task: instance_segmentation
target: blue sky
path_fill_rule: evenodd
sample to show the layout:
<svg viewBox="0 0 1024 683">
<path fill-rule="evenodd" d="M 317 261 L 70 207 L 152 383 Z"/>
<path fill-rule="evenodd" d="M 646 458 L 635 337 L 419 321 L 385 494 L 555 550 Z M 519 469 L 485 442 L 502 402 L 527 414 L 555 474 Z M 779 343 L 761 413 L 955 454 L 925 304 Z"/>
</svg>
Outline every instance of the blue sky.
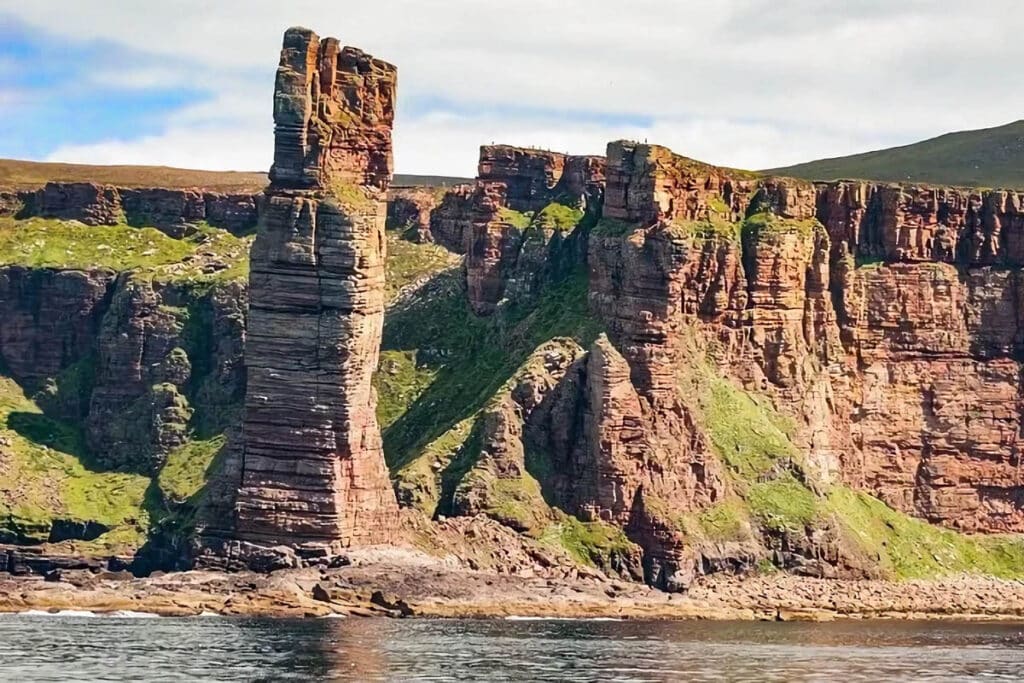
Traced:
<svg viewBox="0 0 1024 683">
<path fill-rule="evenodd" d="M 140 65 L 155 61 L 143 54 L 106 43 L 69 41 L 31 29 L 9 16 L 0 19 L 0 75 L 5 91 L 11 92 L 14 102 L 0 119 L 0 156 L 39 159 L 64 146 L 118 138 L 127 140 L 161 132 L 166 114 L 209 96 L 204 90 L 177 85 L 136 88 L 91 82 L 90 75 L 102 70 L 116 70 L 120 64 L 131 63 Z"/>
<path fill-rule="evenodd" d="M 578 153 L 601 153 L 608 140 L 626 137 L 664 143 L 680 153 L 721 164 L 759 168 L 905 143 L 949 131 L 997 125 L 1023 117 L 1024 98 L 1008 65 L 1022 63 L 1024 48 L 1015 34 L 1024 9 L 1012 0 L 990 0 L 984 12 L 953 0 L 882 1 L 732 0 L 679 2 L 583 0 L 523 0 L 513 5 L 464 0 L 386 0 L 359 4 L 266 0 L 182 0 L 140 3 L 135 0 L 0 0 L 0 156 L 91 163 L 148 163 L 202 168 L 259 170 L 269 167 L 272 141 L 271 91 L 281 33 L 289 25 L 304 24 L 399 65 L 399 104 L 395 135 L 398 171 L 473 175 L 478 145 L 494 141 L 539 146 Z"/>
</svg>

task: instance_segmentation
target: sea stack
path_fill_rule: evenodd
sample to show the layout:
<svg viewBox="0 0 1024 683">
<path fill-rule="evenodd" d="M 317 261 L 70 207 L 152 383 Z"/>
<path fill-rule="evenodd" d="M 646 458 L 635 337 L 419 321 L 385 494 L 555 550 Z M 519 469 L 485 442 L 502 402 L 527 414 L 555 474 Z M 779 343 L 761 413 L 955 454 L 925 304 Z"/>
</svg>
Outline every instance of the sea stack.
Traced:
<svg viewBox="0 0 1024 683">
<path fill-rule="evenodd" d="M 246 344 L 247 386 L 243 430 L 242 480 L 237 505 L 236 536 L 243 541 L 270 546 L 341 548 L 389 541 L 397 519 L 397 506 L 384 460 L 371 376 L 377 366 L 384 314 L 385 194 L 392 178 L 392 131 L 396 86 L 396 67 L 331 38 L 322 39 L 305 28 L 291 28 L 285 33 L 274 93 L 275 153 L 257 238 L 251 252 L 249 325 Z"/>
</svg>

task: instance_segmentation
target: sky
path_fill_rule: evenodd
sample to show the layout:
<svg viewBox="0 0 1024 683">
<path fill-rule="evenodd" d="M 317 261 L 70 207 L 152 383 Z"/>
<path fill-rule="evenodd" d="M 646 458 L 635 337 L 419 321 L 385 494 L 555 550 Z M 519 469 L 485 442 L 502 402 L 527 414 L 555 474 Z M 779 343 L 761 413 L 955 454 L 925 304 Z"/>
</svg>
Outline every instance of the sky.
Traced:
<svg viewBox="0 0 1024 683">
<path fill-rule="evenodd" d="M 1024 94 L 1017 66 L 1024 63 L 1024 42 L 1018 38 L 1024 7 L 1018 0 L 533 0 L 341 0 L 312 2 L 305 0 L 0 0 L 0 157 L 84 163 L 154 164 L 218 170 L 267 170 L 272 159 L 272 89 L 283 30 L 300 24 L 398 65 L 399 74 L 394 156 L 397 172 L 474 176 L 479 145 L 497 142 L 583 154 L 603 153 L 607 141 L 626 138 L 667 145 L 678 153 L 721 165 L 757 169 L 905 144 L 947 132 L 1001 125 L 1024 117 Z"/>
</svg>

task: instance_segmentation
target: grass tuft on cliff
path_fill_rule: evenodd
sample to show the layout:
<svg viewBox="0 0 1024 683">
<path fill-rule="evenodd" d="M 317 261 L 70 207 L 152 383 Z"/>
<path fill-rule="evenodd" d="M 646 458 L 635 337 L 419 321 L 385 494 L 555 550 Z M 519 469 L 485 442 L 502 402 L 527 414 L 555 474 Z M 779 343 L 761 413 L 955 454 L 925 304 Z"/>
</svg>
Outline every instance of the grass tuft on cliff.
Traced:
<svg viewBox="0 0 1024 683">
<path fill-rule="evenodd" d="M 117 272 L 134 270 L 164 281 L 189 281 L 198 283 L 242 279 L 248 276 L 248 253 L 252 237 L 238 238 L 225 231 L 200 224 L 193 234 L 183 239 L 172 238 L 153 228 L 116 225 L 89 226 L 73 221 L 36 218 L 18 220 L 8 217 L 0 217 L 0 265 L 19 265 L 34 268 L 77 269 L 106 268 Z"/>
<path fill-rule="evenodd" d="M 421 244 L 402 239 L 397 233 L 389 231 L 387 237 L 387 255 L 385 263 L 386 275 L 386 301 L 391 302 L 407 287 L 412 287 L 440 271 L 456 266 L 460 261 L 460 257 L 435 244 Z"/>
<path fill-rule="evenodd" d="M 533 215 L 528 212 L 520 212 L 507 207 L 501 207 L 499 210 L 499 216 L 501 220 L 516 228 L 523 230 L 529 227 L 533 219 Z"/>
<path fill-rule="evenodd" d="M 835 515 L 844 528 L 860 545 L 869 558 L 876 558 L 883 568 L 899 579 L 925 578 L 960 573 L 982 574 L 1006 578 L 1024 577 L 1024 537 L 991 535 L 971 536 L 932 525 L 894 510 L 868 494 L 837 485 L 827 496 L 827 510 Z"/>
<path fill-rule="evenodd" d="M 970 536 L 930 524 L 893 509 L 867 493 L 854 491 L 844 485 L 832 485 L 821 495 L 809 486 L 800 453 L 790 440 L 791 421 L 778 413 L 767 399 L 749 394 L 719 374 L 705 360 L 699 364 L 688 385 L 697 399 L 715 451 L 730 471 L 740 500 L 727 500 L 697 515 L 686 515 L 680 519 L 680 526 L 690 537 L 717 540 L 742 540 L 747 518 L 769 532 L 803 534 L 809 529 L 831 526 L 839 530 L 849 550 L 894 579 L 927 578 L 960 573 L 973 573 L 1009 578 L 1024 578 L 1024 536 Z"/>
<path fill-rule="evenodd" d="M 580 209 L 553 201 L 547 205 L 536 214 L 533 220 L 533 225 L 545 230 L 553 230 L 559 232 L 571 232 L 583 218 L 584 212 Z"/>
<path fill-rule="evenodd" d="M 157 478 L 158 484 L 166 500 L 173 504 L 182 505 L 201 491 L 207 482 L 208 476 L 217 455 L 226 443 L 226 439 L 222 434 L 207 439 L 191 441 L 169 452 L 166 462 Z"/>
</svg>

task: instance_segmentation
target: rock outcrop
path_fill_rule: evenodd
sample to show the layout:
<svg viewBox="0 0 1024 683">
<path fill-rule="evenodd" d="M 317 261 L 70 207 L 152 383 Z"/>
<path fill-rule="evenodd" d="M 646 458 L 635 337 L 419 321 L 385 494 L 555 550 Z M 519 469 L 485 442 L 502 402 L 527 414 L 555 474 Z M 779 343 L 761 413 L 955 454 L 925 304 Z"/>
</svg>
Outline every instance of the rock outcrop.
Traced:
<svg viewBox="0 0 1024 683">
<path fill-rule="evenodd" d="M 563 272 L 583 263 L 584 249 L 563 248 L 563 240 L 586 215 L 594 222 L 600 215 L 604 183 L 604 157 L 570 156 L 553 152 L 498 145 L 481 147 L 478 178 L 473 194 L 457 194 L 441 207 L 444 212 L 437 218 L 438 228 L 462 241 L 466 254 L 465 267 L 470 306 L 479 315 L 491 315 L 504 300 L 524 302 L 536 293 L 538 281 L 551 276 L 552 270 Z M 449 217 L 455 211 L 461 211 L 462 223 Z"/>
<path fill-rule="evenodd" d="M 699 164 L 644 145 L 614 144 L 609 147 L 608 187 L 603 215 L 623 224 L 605 224 L 621 234 L 590 238 L 591 295 L 614 340 L 628 358 L 637 389 L 659 391 L 672 385 L 673 362 L 659 343 L 682 335 L 669 321 L 689 319 L 711 344 L 706 351 L 722 370 L 750 390 L 771 397 L 777 407 L 797 420 L 793 437 L 821 482 L 843 482 L 876 494 L 896 509 L 969 532 L 1024 530 L 1024 485 L 1019 470 L 1021 325 L 1015 247 L 1021 227 L 1017 194 L 840 182 L 815 186 L 790 179 L 756 178 Z M 715 218 L 746 217 L 741 236 L 716 233 Z M 617 262 L 622 243 L 634 245 L 637 255 Z"/>
<path fill-rule="evenodd" d="M 424 186 L 408 187 L 392 187 L 388 192 L 388 205 L 387 226 L 389 230 L 397 231 L 406 239 L 417 243 L 436 242 L 452 251 L 460 252 L 461 238 L 452 239 L 442 227 L 436 239 L 432 226 L 432 217 L 435 211 L 446 199 L 449 193 L 460 194 L 467 186 L 460 185 L 453 188 Z"/>
<path fill-rule="evenodd" d="M 438 205 L 431 211 L 429 223 L 430 241 L 440 245 L 455 253 L 462 254 L 467 252 L 470 233 L 470 217 L 476 194 L 474 185 L 462 185 L 454 188 L 445 194 Z"/>
<path fill-rule="evenodd" d="M 310 544 L 335 547 L 387 541 L 398 508 L 383 459 L 371 379 L 378 359 L 384 308 L 385 195 L 392 173 L 391 127 L 394 114 L 396 71 L 393 66 L 330 38 L 321 40 L 308 29 L 287 30 L 274 93 L 275 157 L 260 227 L 251 255 L 249 325 L 246 350 L 248 372 L 240 491 L 238 495 L 236 537 L 266 546 Z"/>
<path fill-rule="evenodd" d="M 206 432 L 223 429 L 244 391 L 244 377 L 241 372 L 245 327 L 245 290 L 234 282 L 216 283 L 203 292 L 189 286 L 100 269 L 86 271 L 39 269 L 12 266 L 0 268 L 0 313 L 5 323 L 0 334 L 0 363 L 52 417 L 83 425 L 86 445 L 97 463 L 107 468 L 151 474 L 158 472 L 169 452 L 187 441 L 194 417 L 202 418 Z"/>
<path fill-rule="evenodd" d="M 155 227 L 169 236 L 179 238 L 194 231 L 196 224 L 205 223 L 239 235 L 251 232 L 257 224 L 259 195 L 240 193 L 224 193 L 198 189 L 142 188 L 124 188 L 93 183 L 50 182 L 38 190 L 17 192 L 18 202 L 11 202 L 10 212 L 20 218 L 40 217 L 79 221 L 88 225 L 113 225 L 121 223 L 142 227 Z"/>
</svg>

